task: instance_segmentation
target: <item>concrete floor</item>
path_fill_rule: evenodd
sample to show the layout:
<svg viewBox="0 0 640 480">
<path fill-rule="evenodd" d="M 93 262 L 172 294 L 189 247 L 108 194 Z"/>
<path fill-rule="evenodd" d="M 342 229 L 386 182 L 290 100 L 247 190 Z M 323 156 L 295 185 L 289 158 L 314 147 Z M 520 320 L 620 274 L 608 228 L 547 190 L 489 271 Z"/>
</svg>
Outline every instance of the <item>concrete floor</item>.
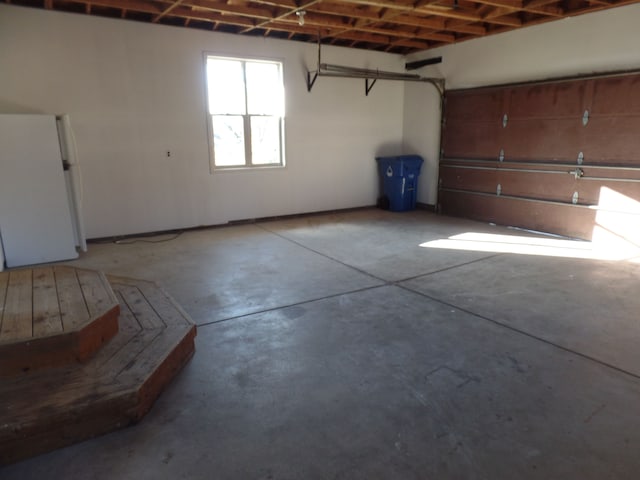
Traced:
<svg viewBox="0 0 640 480">
<path fill-rule="evenodd" d="M 72 264 L 101 269 L 108 273 L 158 281 L 199 324 L 196 355 L 139 425 L 0 469 L 2 480 L 54 478 L 75 479 L 535 479 L 637 479 L 640 471 L 640 321 L 640 264 L 480 251 L 424 248 L 420 244 L 470 232 L 537 238 L 517 231 L 421 212 L 392 213 L 375 209 L 188 232 L 166 243 L 92 244 L 88 253 Z"/>
</svg>

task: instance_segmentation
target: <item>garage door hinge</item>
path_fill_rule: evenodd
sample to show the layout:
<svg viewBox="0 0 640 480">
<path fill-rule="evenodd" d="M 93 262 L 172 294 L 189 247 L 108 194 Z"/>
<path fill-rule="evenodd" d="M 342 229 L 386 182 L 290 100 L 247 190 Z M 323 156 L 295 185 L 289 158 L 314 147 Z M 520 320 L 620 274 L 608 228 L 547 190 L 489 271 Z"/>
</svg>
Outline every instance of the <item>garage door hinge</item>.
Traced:
<svg viewBox="0 0 640 480">
<path fill-rule="evenodd" d="M 499 155 L 498 159 L 499 159 L 500 163 L 501 162 L 503 161 L 505 156 L 504 149 L 501 149 Z"/>
<path fill-rule="evenodd" d="M 578 203 L 579 197 L 579 195 L 577 191 L 574 193 L 572 197 L 572 202 L 574 205 Z"/>
<path fill-rule="evenodd" d="M 496 195 L 499 196 L 501 195 L 502 188 L 500 183 L 499 185 L 498 183 L 496 190 Z"/>
<path fill-rule="evenodd" d="M 502 120 L 502 124 L 503 128 L 506 128 L 508 121 L 508 115 L 506 114 L 504 114 Z"/>
<path fill-rule="evenodd" d="M 586 126 L 588 124 L 590 115 L 588 110 L 585 110 L 582 117 L 582 122 L 583 126 Z"/>
<path fill-rule="evenodd" d="M 570 174 L 574 175 L 574 176 L 576 180 L 584 176 L 584 171 L 580 168 L 575 168 L 577 169 L 567 172 Z"/>
<path fill-rule="evenodd" d="M 584 154 L 583 152 L 579 152 L 577 159 L 577 164 L 581 166 L 584 160 Z"/>
</svg>

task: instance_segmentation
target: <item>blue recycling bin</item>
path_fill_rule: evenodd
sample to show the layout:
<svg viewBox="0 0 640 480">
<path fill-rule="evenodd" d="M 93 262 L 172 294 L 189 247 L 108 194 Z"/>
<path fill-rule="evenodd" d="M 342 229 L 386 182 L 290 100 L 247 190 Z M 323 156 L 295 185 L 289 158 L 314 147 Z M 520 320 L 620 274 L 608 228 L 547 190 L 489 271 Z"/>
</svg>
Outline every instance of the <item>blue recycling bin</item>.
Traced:
<svg viewBox="0 0 640 480">
<path fill-rule="evenodd" d="M 417 194 L 417 183 L 421 167 L 423 163 L 423 158 L 417 155 L 402 155 L 390 157 L 377 157 L 378 170 L 381 180 L 382 194 L 388 201 L 389 210 L 394 211 L 405 211 L 415 209 Z"/>
</svg>

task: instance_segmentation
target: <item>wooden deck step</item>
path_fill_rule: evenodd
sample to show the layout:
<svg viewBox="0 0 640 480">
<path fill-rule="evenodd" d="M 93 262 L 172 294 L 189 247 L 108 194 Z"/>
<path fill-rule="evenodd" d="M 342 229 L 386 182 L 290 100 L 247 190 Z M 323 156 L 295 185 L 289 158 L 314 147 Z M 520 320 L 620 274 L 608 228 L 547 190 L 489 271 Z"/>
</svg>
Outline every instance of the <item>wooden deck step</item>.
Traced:
<svg viewBox="0 0 640 480">
<path fill-rule="evenodd" d="M 118 333 L 85 363 L 1 378 L 0 386 L 0 465 L 7 464 L 127 426 L 140 420 L 148 411 L 159 394 L 193 355 L 196 327 L 178 305 L 153 283 L 125 278 L 108 276 L 108 279 L 119 302 L 120 313 Z"/>
<path fill-rule="evenodd" d="M 117 333 L 118 325 L 119 303 L 108 281 L 101 272 L 62 266 L 56 266 L 0 272 L 0 377 L 31 371 L 46 367 L 54 367 L 85 361 Z"/>
</svg>

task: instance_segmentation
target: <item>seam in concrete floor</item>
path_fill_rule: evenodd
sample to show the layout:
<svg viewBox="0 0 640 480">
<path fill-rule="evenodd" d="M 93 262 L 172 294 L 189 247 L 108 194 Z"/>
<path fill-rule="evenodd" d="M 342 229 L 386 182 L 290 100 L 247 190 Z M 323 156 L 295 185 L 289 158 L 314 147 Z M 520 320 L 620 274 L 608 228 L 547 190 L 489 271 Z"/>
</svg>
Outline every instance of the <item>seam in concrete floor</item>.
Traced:
<svg viewBox="0 0 640 480">
<path fill-rule="evenodd" d="M 329 295 L 322 297 L 280 306 L 205 323 L 199 324 L 198 328 L 209 326 L 229 321 L 300 305 L 351 294 L 388 286 L 395 286 L 441 304 L 468 314 L 501 327 L 539 341 L 561 350 L 575 355 L 639 380 L 640 376 L 611 364 L 590 356 L 555 343 L 522 330 L 459 306 L 410 288 L 400 283 L 419 278 L 424 277 L 487 260 L 504 255 L 500 253 L 484 257 L 434 271 L 395 281 L 388 281 L 307 246 L 302 243 L 270 229 L 260 223 L 254 225 L 265 231 L 307 250 L 381 282 L 382 284 Z"/>
<path fill-rule="evenodd" d="M 568 348 L 514 327 L 478 313 L 437 298 L 403 285 L 395 285 L 400 288 L 441 304 L 455 309 L 512 331 L 542 342 L 549 345 L 564 351 L 578 356 L 619 372 L 627 375 L 635 379 L 640 379 L 640 375 L 635 374 L 611 364 L 577 351 Z"/>
<path fill-rule="evenodd" d="M 258 311 L 251 312 L 230 317 L 197 324 L 197 328 L 214 325 L 230 321 L 248 317 L 255 315 L 266 313 L 283 309 L 307 304 L 323 300 L 366 291 L 387 286 L 391 284 L 380 280 L 385 283 L 342 292 L 341 292 L 289 304 L 275 306 L 273 307 Z"/>
<path fill-rule="evenodd" d="M 345 266 L 360 273 L 368 276 L 384 283 L 388 283 L 386 280 L 370 273 L 341 261 L 328 255 L 307 246 L 278 232 L 269 229 L 263 225 L 259 224 L 255 225 L 265 231 L 296 245 L 316 254 Z"/>
<path fill-rule="evenodd" d="M 476 263 L 496 257 L 504 255 L 503 253 L 499 253 L 466 262 L 443 268 L 426 273 L 404 278 L 390 283 L 397 284 L 408 281 L 424 277 L 443 272 Z"/>
<path fill-rule="evenodd" d="M 386 285 L 391 285 L 439 273 L 471 264 L 503 255 L 503 253 L 492 254 L 481 258 L 462 263 L 421 274 L 393 281 L 388 281 L 359 268 L 337 259 L 307 246 L 278 232 L 271 230 L 260 224 L 255 224 L 257 226 L 265 231 L 316 254 L 333 261 L 358 272 L 366 275 L 384 283 Z"/>
</svg>

